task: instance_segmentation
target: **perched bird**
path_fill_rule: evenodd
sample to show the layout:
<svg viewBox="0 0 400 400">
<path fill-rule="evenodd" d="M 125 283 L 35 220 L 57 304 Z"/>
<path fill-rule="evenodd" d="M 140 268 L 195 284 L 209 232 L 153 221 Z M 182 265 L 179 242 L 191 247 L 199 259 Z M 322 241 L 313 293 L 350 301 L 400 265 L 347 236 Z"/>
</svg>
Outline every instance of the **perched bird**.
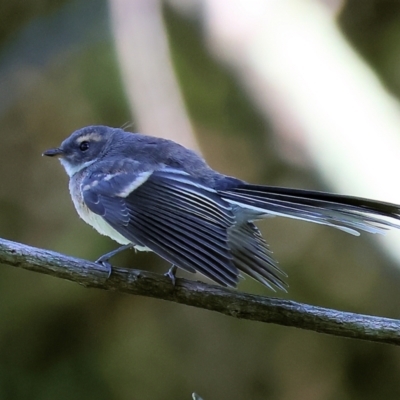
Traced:
<svg viewBox="0 0 400 400">
<path fill-rule="evenodd" d="M 278 266 L 254 221 L 272 216 L 283 216 L 330 226 L 355 235 L 362 231 L 373 233 L 382 233 L 390 227 L 400 228 L 400 205 L 354 197 L 306 190 L 255 185 L 219 173 L 210 168 L 202 158 L 194 152 L 172 141 L 143 135 L 105 126 L 88 126 L 74 132 L 57 147 L 46 151 L 42 155 L 58 157 L 70 178 L 69 188 L 74 205 L 81 218 L 102 234 L 110 237 L 124 246 L 101 257 L 97 261 L 108 265 L 108 259 L 123 249 L 134 247 L 139 250 L 151 250 L 173 265 L 168 274 L 174 282 L 176 267 L 191 272 L 198 272 L 223 286 L 236 287 L 240 276 L 240 271 L 269 287 L 285 290 L 285 274 Z"/>
</svg>

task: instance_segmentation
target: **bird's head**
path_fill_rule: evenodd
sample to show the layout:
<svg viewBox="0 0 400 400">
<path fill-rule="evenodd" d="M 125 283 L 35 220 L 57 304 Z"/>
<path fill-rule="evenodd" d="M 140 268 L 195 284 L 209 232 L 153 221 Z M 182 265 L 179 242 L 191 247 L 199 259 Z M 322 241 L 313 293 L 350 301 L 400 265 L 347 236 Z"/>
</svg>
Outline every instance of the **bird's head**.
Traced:
<svg viewBox="0 0 400 400">
<path fill-rule="evenodd" d="M 77 130 L 61 143 L 60 147 L 47 150 L 42 154 L 46 156 L 58 157 L 61 163 L 64 167 L 68 175 L 71 177 L 75 174 L 99 159 L 105 152 L 110 139 L 114 133 L 114 129 L 104 126 L 90 126 Z"/>
</svg>

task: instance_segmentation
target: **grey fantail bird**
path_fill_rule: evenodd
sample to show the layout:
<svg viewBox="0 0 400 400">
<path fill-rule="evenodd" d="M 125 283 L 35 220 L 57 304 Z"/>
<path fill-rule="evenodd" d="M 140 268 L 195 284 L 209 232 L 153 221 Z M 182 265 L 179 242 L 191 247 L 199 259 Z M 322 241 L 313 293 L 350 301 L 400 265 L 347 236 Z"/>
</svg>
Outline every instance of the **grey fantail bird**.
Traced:
<svg viewBox="0 0 400 400">
<path fill-rule="evenodd" d="M 219 173 L 210 168 L 201 157 L 194 152 L 172 141 L 128 132 L 121 129 L 104 126 L 89 126 L 76 131 L 62 143 L 60 147 L 44 151 L 44 155 L 58 157 L 70 178 L 69 189 L 76 209 L 81 218 L 102 234 L 110 237 L 124 246 L 96 260 L 109 266 L 108 259 L 120 251 L 130 247 L 140 250 L 151 250 L 172 264 L 169 274 L 174 280 L 176 266 L 192 273 L 197 271 L 221 285 L 236 287 L 241 271 L 269 287 L 285 290 L 284 273 L 280 270 L 260 232 L 253 221 L 272 216 L 282 216 L 331 226 L 355 235 L 362 231 L 373 233 L 382 233 L 390 227 L 400 228 L 400 205 L 354 197 L 305 190 L 255 185 Z"/>
</svg>

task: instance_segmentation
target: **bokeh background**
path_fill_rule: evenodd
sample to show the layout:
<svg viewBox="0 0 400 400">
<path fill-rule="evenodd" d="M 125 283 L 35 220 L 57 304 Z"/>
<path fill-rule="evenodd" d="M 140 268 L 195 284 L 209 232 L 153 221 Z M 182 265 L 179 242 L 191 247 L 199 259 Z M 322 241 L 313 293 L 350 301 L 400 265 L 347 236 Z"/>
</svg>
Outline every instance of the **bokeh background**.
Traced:
<svg viewBox="0 0 400 400">
<path fill-rule="evenodd" d="M 400 2 L 380 0 L 251 0 L 201 0 L 160 2 L 153 0 L 1 0 L 0 9 L 0 237 L 93 260 L 117 246 L 78 219 L 69 197 L 67 176 L 55 160 L 41 158 L 42 150 L 56 146 L 74 130 L 89 124 L 130 125 L 129 130 L 170 138 L 200 151 L 215 169 L 253 182 L 341 192 L 400 203 L 398 179 L 400 146 Z M 400 350 L 395 347 L 332 337 L 297 329 L 237 320 L 213 313 L 163 301 L 89 289 L 58 279 L 1 265 L 0 272 L 0 399 L 189 399 L 193 391 L 208 399 L 399 399 Z M 283 269 L 289 274 L 290 293 L 273 293 L 249 279 L 241 283 L 239 290 L 284 298 L 347 311 L 400 318 L 399 236 L 389 233 L 385 242 L 364 233 L 359 239 L 336 230 L 277 217 L 259 224 Z M 156 256 L 128 251 L 115 258 L 115 264 L 163 273 L 170 266 Z"/>
</svg>

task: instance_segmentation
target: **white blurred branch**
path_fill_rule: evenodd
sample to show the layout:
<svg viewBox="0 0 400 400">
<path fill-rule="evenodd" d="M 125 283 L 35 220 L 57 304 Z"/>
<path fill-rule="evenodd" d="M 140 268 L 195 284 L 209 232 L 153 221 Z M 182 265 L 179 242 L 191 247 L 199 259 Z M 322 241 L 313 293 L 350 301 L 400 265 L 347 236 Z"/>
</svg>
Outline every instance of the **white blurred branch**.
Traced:
<svg viewBox="0 0 400 400">
<path fill-rule="evenodd" d="M 161 5 L 158 0 L 110 0 L 113 30 L 117 52 L 125 89 L 132 108 L 132 114 L 136 117 L 134 123 L 135 128 L 146 134 L 172 139 L 192 149 L 198 148 L 197 143 L 186 112 L 173 69 L 170 57 L 168 43 L 164 25 L 162 20 Z"/>
</svg>

